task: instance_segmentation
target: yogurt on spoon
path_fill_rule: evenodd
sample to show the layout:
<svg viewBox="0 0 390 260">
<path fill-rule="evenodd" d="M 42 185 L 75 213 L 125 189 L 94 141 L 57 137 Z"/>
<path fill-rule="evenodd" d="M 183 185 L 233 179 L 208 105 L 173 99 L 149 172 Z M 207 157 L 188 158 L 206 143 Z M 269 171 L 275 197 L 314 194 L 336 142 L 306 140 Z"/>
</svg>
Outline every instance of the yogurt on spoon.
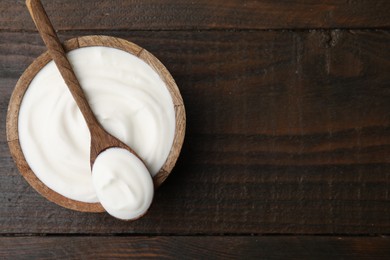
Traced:
<svg viewBox="0 0 390 260">
<path fill-rule="evenodd" d="M 133 154 L 126 149 L 118 148 L 109 148 L 98 155 L 93 165 L 92 172 L 92 179 L 97 196 L 101 204 L 109 214 L 119 219 L 127 220 L 132 219 L 137 219 L 146 213 L 152 202 L 154 192 L 153 181 L 148 170 L 142 162 Z"/>
</svg>

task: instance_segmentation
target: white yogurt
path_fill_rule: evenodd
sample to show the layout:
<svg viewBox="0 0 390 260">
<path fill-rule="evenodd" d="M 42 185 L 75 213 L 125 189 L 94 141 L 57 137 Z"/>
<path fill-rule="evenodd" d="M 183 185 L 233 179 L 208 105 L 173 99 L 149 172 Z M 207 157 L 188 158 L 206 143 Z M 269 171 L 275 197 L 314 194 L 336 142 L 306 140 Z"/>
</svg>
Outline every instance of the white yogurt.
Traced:
<svg viewBox="0 0 390 260">
<path fill-rule="evenodd" d="M 92 180 L 99 200 L 102 205 L 109 214 L 117 218 L 125 220 L 135 219 L 145 214 L 152 202 L 154 191 L 153 181 L 149 172 L 143 163 L 135 155 L 124 149 L 120 148 L 110 148 L 98 155 L 92 169 Z"/>
<path fill-rule="evenodd" d="M 104 128 L 110 133 L 135 150 L 145 163 L 151 175 L 155 175 L 165 163 L 173 143 L 175 128 L 175 114 L 172 99 L 164 83 L 153 69 L 143 61 L 135 56 L 117 49 L 104 47 L 87 47 L 71 51 L 68 56 L 93 111 Z M 18 127 L 20 144 L 24 155 L 30 167 L 39 179 L 51 189 L 68 198 L 84 202 L 98 202 L 98 198 L 93 186 L 89 158 L 90 136 L 87 126 L 77 106 L 53 62 L 49 62 L 36 76 L 32 81 L 22 101 L 19 114 L 19 123 Z"/>
</svg>

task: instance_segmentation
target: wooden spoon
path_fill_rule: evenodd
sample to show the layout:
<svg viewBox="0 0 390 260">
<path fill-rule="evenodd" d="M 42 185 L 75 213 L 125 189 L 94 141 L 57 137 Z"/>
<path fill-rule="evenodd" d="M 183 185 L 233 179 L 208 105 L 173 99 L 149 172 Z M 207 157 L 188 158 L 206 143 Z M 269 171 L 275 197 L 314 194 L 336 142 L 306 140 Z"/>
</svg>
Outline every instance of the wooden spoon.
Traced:
<svg viewBox="0 0 390 260">
<path fill-rule="evenodd" d="M 86 122 L 90 132 L 91 137 L 90 154 L 90 163 L 91 169 L 98 155 L 105 150 L 112 147 L 117 147 L 125 149 L 129 151 L 137 157 L 141 161 L 143 160 L 128 146 L 107 132 L 99 123 L 89 105 L 84 93 L 76 76 L 68 59 L 61 43 L 43 7 L 40 0 L 27 0 L 26 3 L 31 16 L 51 56 L 54 61 L 79 108 Z"/>
</svg>

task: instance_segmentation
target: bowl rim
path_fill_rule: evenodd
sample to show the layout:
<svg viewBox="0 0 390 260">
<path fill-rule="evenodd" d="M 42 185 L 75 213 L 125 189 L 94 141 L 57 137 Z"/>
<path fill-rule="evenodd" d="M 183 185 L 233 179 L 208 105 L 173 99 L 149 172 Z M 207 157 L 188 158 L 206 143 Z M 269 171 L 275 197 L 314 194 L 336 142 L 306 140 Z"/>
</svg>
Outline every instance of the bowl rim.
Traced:
<svg viewBox="0 0 390 260">
<path fill-rule="evenodd" d="M 184 141 L 186 122 L 185 108 L 181 94 L 173 78 L 165 66 L 152 54 L 143 48 L 132 42 L 116 37 L 101 35 L 90 35 L 73 38 L 64 42 L 63 45 L 66 52 L 80 48 L 98 46 L 115 48 L 133 54 L 148 64 L 160 77 L 164 82 L 172 98 L 175 114 L 175 131 L 173 143 L 168 156 L 164 164 L 159 171 L 153 178 L 154 186 L 156 190 L 167 178 L 175 165 L 178 158 Z M 74 210 L 84 212 L 105 212 L 100 203 L 88 203 L 74 200 L 66 197 L 49 188 L 37 177 L 28 164 L 25 158 L 19 142 L 18 125 L 19 110 L 24 96 L 32 80 L 41 69 L 52 60 L 47 50 L 33 61 L 23 73 L 17 82 L 10 99 L 7 113 L 6 128 L 7 142 L 12 156 L 20 173 L 33 188 L 45 198 L 63 207 Z"/>
</svg>

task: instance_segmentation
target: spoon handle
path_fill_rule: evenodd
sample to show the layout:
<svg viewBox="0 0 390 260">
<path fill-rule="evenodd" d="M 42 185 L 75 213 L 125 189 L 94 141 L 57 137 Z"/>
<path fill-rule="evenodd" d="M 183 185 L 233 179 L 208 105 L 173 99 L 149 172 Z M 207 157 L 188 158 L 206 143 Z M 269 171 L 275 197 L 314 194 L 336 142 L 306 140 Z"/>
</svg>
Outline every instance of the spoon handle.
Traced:
<svg viewBox="0 0 390 260">
<path fill-rule="evenodd" d="M 40 0 L 27 0 L 26 3 L 31 16 L 46 46 L 60 73 L 84 117 L 91 132 L 93 127 L 94 126 L 99 125 L 95 116 L 88 103 L 84 93 L 68 59 L 67 58 L 65 51 L 44 9 Z"/>
</svg>

